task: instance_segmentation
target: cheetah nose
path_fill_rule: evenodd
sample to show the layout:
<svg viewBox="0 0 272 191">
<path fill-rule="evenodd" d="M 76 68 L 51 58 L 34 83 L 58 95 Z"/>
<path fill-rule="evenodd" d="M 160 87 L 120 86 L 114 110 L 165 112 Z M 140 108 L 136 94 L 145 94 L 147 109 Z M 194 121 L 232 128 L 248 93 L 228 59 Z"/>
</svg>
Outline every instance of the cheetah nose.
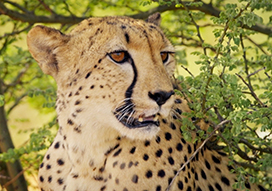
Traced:
<svg viewBox="0 0 272 191">
<path fill-rule="evenodd" d="M 153 93 L 149 92 L 148 91 L 148 96 L 153 100 L 160 106 L 164 104 L 174 93 L 174 91 L 172 90 L 168 92 L 164 91 L 157 91 Z"/>
</svg>

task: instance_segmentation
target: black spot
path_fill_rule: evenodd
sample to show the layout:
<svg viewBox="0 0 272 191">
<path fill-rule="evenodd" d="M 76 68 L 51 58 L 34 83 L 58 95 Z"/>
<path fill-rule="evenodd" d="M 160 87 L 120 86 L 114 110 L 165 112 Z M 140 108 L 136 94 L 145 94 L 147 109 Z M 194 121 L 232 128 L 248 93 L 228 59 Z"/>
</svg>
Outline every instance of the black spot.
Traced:
<svg viewBox="0 0 272 191">
<path fill-rule="evenodd" d="M 59 178 L 57 181 L 59 185 L 62 185 L 63 183 L 63 179 Z"/>
<path fill-rule="evenodd" d="M 51 165 L 46 165 L 46 169 L 48 170 L 51 169 Z"/>
<path fill-rule="evenodd" d="M 221 173 L 221 170 L 219 168 L 215 167 L 216 171 Z"/>
<path fill-rule="evenodd" d="M 74 122 L 70 119 L 68 119 L 67 122 L 67 124 L 72 125 L 74 125 Z"/>
<path fill-rule="evenodd" d="M 150 145 L 150 141 L 146 140 L 144 145 L 146 146 L 146 147 Z"/>
<path fill-rule="evenodd" d="M 160 143 L 160 139 L 161 140 L 159 136 L 156 137 L 156 142 L 159 143 Z"/>
<path fill-rule="evenodd" d="M 150 157 L 146 154 L 144 154 L 143 158 L 146 162 L 149 158 Z"/>
<path fill-rule="evenodd" d="M 129 43 L 130 39 L 129 35 L 126 33 L 125 34 L 125 38 L 127 43 Z"/>
<path fill-rule="evenodd" d="M 86 76 L 85 75 L 85 79 L 86 79 L 90 76 L 92 72 L 88 72 Z"/>
<path fill-rule="evenodd" d="M 118 163 L 118 161 L 116 161 L 113 163 L 113 167 L 115 167 Z"/>
<path fill-rule="evenodd" d="M 79 177 L 79 175 L 78 174 L 74 174 L 72 177 L 72 178 L 76 178 L 75 179 Z"/>
<path fill-rule="evenodd" d="M 175 110 L 180 116 L 182 114 L 182 110 L 181 110 L 178 108 L 175 109 Z"/>
<path fill-rule="evenodd" d="M 128 191 L 128 189 L 126 188 L 124 188 L 123 191 Z"/>
<path fill-rule="evenodd" d="M 198 175 L 196 171 L 194 175 L 195 175 L 195 180 L 198 180 Z"/>
<path fill-rule="evenodd" d="M 72 95 L 72 92 L 70 92 L 68 96 L 69 97 L 73 96 Z"/>
<path fill-rule="evenodd" d="M 157 157 L 161 157 L 161 156 L 163 152 L 160 148 L 159 151 L 158 149 L 156 153 L 155 153 Z"/>
<path fill-rule="evenodd" d="M 186 163 L 188 159 L 186 155 L 184 156 L 184 160 Z M 189 164 L 189 163 L 188 162 L 188 164 Z"/>
<path fill-rule="evenodd" d="M 185 177 L 185 183 L 188 183 L 188 179 L 189 178 Z"/>
<path fill-rule="evenodd" d="M 136 149 L 136 147 L 133 147 L 130 151 L 131 154 L 135 154 L 134 153 Z"/>
<path fill-rule="evenodd" d="M 103 88 L 105 86 L 101 85 L 100 84 L 100 88 Z"/>
<path fill-rule="evenodd" d="M 174 165 L 175 161 L 174 160 L 170 155 L 168 158 L 168 160 L 169 164 Z"/>
<path fill-rule="evenodd" d="M 40 182 L 43 182 L 44 180 L 43 176 L 40 176 L 39 178 Z"/>
<path fill-rule="evenodd" d="M 159 170 L 158 172 L 158 176 L 162 178 L 165 176 L 165 171 L 163 170 Z"/>
<path fill-rule="evenodd" d="M 165 138 L 167 141 L 171 140 L 172 136 L 169 132 L 166 132 L 165 134 Z"/>
<path fill-rule="evenodd" d="M 226 177 L 222 176 L 221 179 L 222 182 L 228 186 L 230 186 L 230 182 L 229 181 Z"/>
<path fill-rule="evenodd" d="M 214 156 L 212 154 L 212 159 L 215 163 L 220 164 L 220 160 Z"/>
<path fill-rule="evenodd" d="M 165 124 L 167 124 L 167 120 L 166 119 L 162 119 L 162 122 Z"/>
<path fill-rule="evenodd" d="M 48 182 L 51 183 L 52 179 L 52 176 L 49 176 L 48 178 Z"/>
<path fill-rule="evenodd" d="M 47 161 L 48 160 L 50 159 L 50 155 L 49 153 L 46 157 Z"/>
<path fill-rule="evenodd" d="M 227 154 L 223 152 L 218 151 L 216 152 L 222 156 L 227 156 Z"/>
<path fill-rule="evenodd" d="M 170 147 L 169 146 L 168 151 L 171 155 L 172 151 L 172 148 Z"/>
<path fill-rule="evenodd" d="M 214 191 L 214 188 L 210 185 L 208 186 L 209 190 L 210 191 Z"/>
<path fill-rule="evenodd" d="M 133 183 L 138 183 L 138 176 L 137 175 L 133 175 L 132 180 Z"/>
<path fill-rule="evenodd" d="M 190 145 L 188 143 L 188 145 L 187 149 L 189 154 L 191 154 L 192 150 Z"/>
<path fill-rule="evenodd" d="M 185 191 L 191 191 L 191 189 L 192 191 L 191 186 L 188 186 L 187 190 Z"/>
<path fill-rule="evenodd" d="M 176 148 L 178 151 L 182 151 L 183 147 L 181 143 L 178 143 L 176 147 Z"/>
<path fill-rule="evenodd" d="M 102 172 L 100 173 L 104 172 L 105 168 L 104 166 L 100 168 L 99 167 L 99 172 Z"/>
<path fill-rule="evenodd" d="M 235 170 L 234 169 L 231 165 L 227 165 L 229 171 Z"/>
<path fill-rule="evenodd" d="M 211 168 L 211 167 L 208 161 L 206 159 L 205 162 L 205 166 L 208 167 L 206 168 L 210 170 Z"/>
<path fill-rule="evenodd" d="M 186 143 L 186 142 L 184 138 L 181 138 L 181 140 L 185 145 Z"/>
<path fill-rule="evenodd" d="M 123 163 L 120 165 L 120 169 L 124 169 L 125 167 L 125 163 Z"/>
<path fill-rule="evenodd" d="M 217 183 L 216 182 L 215 187 L 216 187 L 218 191 L 222 191 L 222 190 L 221 186 Z"/>
<path fill-rule="evenodd" d="M 266 189 L 260 185 L 258 185 L 258 187 L 260 190 L 261 191 L 266 191 Z"/>
<path fill-rule="evenodd" d="M 178 183 L 178 188 L 181 190 L 183 190 L 183 186 L 184 188 L 183 183 L 183 182 L 179 180 Z"/>
<path fill-rule="evenodd" d="M 148 178 L 151 178 L 152 176 L 153 175 L 151 170 L 148 170 L 145 175 L 147 179 Z"/>
<path fill-rule="evenodd" d="M 168 185 L 170 185 L 170 183 L 171 183 L 173 178 L 171 177 L 169 178 L 168 179 Z"/>
<path fill-rule="evenodd" d="M 197 187 L 196 191 L 201 191 L 203 190 L 199 187 Z"/>
<path fill-rule="evenodd" d="M 249 189 L 251 188 L 250 184 L 247 182 L 245 182 L 245 187 Z"/>
<path fill-rule="evenodd" d="M 106 186 L 102 186 L 104 187 L 101 187 L 100 191 L 104 191 L 106 188 Z"/>
<path fill-rule="evenodd" d="M 58 159 L 57 161 L 58 165 L 61 165 L 59 166 L 64 165 L 64 161 L 62 159 Z"/>
<path fill-rule="evenodd" d="M 156 188 L 156 191 L 161 191 L 161 186 L 159 184 Z"/>
<path fill-rule="evenodd" d="M 103 177 L 101 176 L 94 176 L 94 178 L 93 176 L 94 180 L 99 181 L 103 181 Z"/>
<path fill-rule="evenodd" d="M 120 149 L 115 152 L 113 156 L 116 157 L 117 156 L 121 153 L 122 149 L 121 147 Z"/>
<path fill-rule="evenodd" d="M 128 165 L 128 169 L 129 168 L 133 165 L 133 162 L 131 160 Z"/>
<path fill-rule="evenodd" d="M 92 89 L 96 86 L 93 85 L 89 88 Z"/>
<path fill-rule="evenodd" d="M 171 128 L 171 129 L 175 130 L 176 128 L 175 124 L 171 122 L 170 126 Z"/>
<path fill-rule="evenodd" d="M 43 168 L 44 164 L 45 163 L 41 163 L 40 166 L 40 168 Z"/>
<path fill-rule="evenodd" d="M 202 178 L 206 180 L 207 177 L 206 176 L 205 172 L 202 170 L 201 169 L 201 174 Z"/>
<path fill-rule="evenodd" d="M 80 100 L 76 100 L 75 105 L 78 105 L 82 102 Z"/>
<path fill-rule="evenodd" d="M 175 103 L 178 104 L 182 103 L 182 100 L 181 99 L 177 99 L 176 98 Z"/>
</svg>

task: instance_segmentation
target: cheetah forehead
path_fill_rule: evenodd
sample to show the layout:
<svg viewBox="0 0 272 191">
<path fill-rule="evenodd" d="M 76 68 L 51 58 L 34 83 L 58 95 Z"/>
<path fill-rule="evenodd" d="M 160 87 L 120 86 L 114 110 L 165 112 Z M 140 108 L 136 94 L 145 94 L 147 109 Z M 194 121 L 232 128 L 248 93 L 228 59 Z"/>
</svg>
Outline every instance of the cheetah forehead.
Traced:
<svg viewBox="0 0 272 191">
<path fill-rule="evenodd" d="M 125 39 L 125 44 L 132 43 L 134 47 L 137 43 L 141 48 L 141 41 L 146 41 L 148 36 L 149 43 L 151 46 L 158 47 L 162 50 L 167 49 L 165 50 L 174 52 L 174 48 L 170 42 L 166 37 L 158 25 L 158 21 L 151 21 L 147 20 L 147 22 L 142 20 L 138 20 L 127 17 L 121 16 L 113 16 L 111 17 L 97 18 L 95 17 L 87 19 L 83 21 L 71 31 L 70 35 L 74 36 L 79 35 L 83 35 L 88 38 L 92 38 L 93 36 L 97 36 L 101 35 L 100 42 L 106 42 L 111 40 L 115 37 Z M 105 37 L 105 33 L 111 34 L 111 36 Z M 120 47 L 120 49 L 125 49 L 125 47 Z"/>
</svg>

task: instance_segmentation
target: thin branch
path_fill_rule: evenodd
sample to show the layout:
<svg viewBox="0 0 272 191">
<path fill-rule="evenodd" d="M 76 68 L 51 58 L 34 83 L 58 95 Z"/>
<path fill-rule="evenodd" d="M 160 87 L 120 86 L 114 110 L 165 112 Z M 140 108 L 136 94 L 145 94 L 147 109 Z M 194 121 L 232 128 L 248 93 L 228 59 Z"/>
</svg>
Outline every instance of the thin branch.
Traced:
<svg viewBox="0 0 272 191">
<path fill-rule="evenodd" d="M 17 98 L 13 104 L 7 111 L 7 115 L 9 115 L 12 110 L 20 103 L 22 99 L 28 95 L 28 93 L 23 93 L 22 95 Z"/>
<path fill-rule="evenodd" d="M 11 83 L 7 84 L 4 90 L 3 91 L 4 93 L 8 91 L 7 90 L 11 87 L 16 86 L 19 82 L 20 84 L 21 78 L 22 78 L 29 68 L 31 64 L 26 64 L 24 68 L 22 68 L 22 69 L 18 74 L 13 80 Z"/>
<path fill-rule="evenodd" d="M 230 122 L 230 120 L 225 120 L 221 122 L 214 128 L 214 129 L 212 133 L 210 134 L 209 135 L 202 143 L 199 148 L 196 149 L 196 150 L 191 156 L 188 161 L 185 162 L 182 166 L 177 172 L 168 186 L 166 190 L 166 191 L 170 191 L 171 187 L 173 184 L 175 180 L 180 173 L 185 167 L 186 166 L 189 164 L 204 146 L 207 142 L 215 133 L 221 126 L 225 124 Z"/>
<path fill-rule="evenodd" d="M 257 147 L 259 148 L 255 147 L 248 142 L 248 140 L 242 138 L 242 139 L 239 140 L 239 143 L 242 143 L 246 145 L 252 150 L 256 150 L 261 152 L 268 153 L 272 154 L 272 148 L 270 147 L 265 148 Z"/>
<path fill-rule="evenodd" d="M 43 0 L 38 0 L 45 9 L 46 10 L 52 14 L 52 15 L 56 15 L 56 14 L 46 3 L 45 4 Z"/>
<path fill-rule="evenodd" d="M 243 162 L 238 162 L 236 161 L 234 162 L 240 166 L 244 167 L 245 168 L 249 168 L 255 170 L 253 171 L 259 172 L 260 170 L 261 169 L 257 167 L 252 164 L 247 163 Z"/>
<path fill-rule="evenodd" d="M 183 69 L 189 73 L 189 76 L 190 74 L 193 78 L 194 76 L 189 70 L 189 69 L 182 65 L 180 65 Z"/>
<path fill-rule="evenodd" d="M 22 175 L 23 175 L 24 172 L 30 168 L 31 167 L 29 167 L 25 169 L 20 172 L 14 177 L 9 181 L 3 185 L 3 188 L 7 188 L 8 186 L 14 182 Z"/>
<path fill-rule="evenodd" d="M 6 1 L 2 0 L 0 0 L 0 13 L 6 15 L 15 20 L 19 20 L 23 22 L 26 22 L 34 24 L 35 23 L 55 23 L 70 24 L 74 24 L 78 23 L 84 19 L 89 18 L 87 17 L 65 16 L 59 15 L 59 14 L 52 17 L 40 16 L 34 14 L 29 12 L 24 14 L 18 12 L 10 9 L 5 6 Z M 138 13 L 133 15 L 127 15 L 133 18 L 141 19 L 145 19 L 149 17 L 148 16 L 157 12 L 163 13 L 164 12 L 174 10 L 184 10 L 184 7 L 176 7 L 174 2 L 170 6 L 166 5 L 161 5 L 147 11 Z M 202 6 L 188 6 L 189 10 L 194 10 L 203 12 L 208 15 L 219 17 L 221 11 L 214 7 L 211 3 L 207 4 L 202 2 Z M 268 35 L 272 34 L 272 28 L 267 27 L 259 24 L 256 24 L 251 27 L 245 26 L 241 26 L 244 28 L 262 33 L 263 34 Z M 183 1 L 184 4 L 188 4 L 192 2 L 187 1 Z"/>
<path fill-rule="evenodd" d="M 6 33 L 2 36 L 0 36 L 0 40 L 7 37 L 16 35 L 21 33 L 25 31 L 27 31 L 34 25 L 30 24 L 29 25 L 21 30 L 17 31 L 14 31 L 10 33 Z"/>
<path fill-rule="evenodd" d="M 244 83 L 249 89 L 251 93 L 250 95 L 252 95 L 259 104 L 263 107 L 265 107 L 265 106 L 258 97 L 255 93 L 252 87 L 253 86 L 251 86 L 244 80 L 242 76 L 237 73 L 236 74 Z"/>
<path fill-rule="evenodd" d="M 5 3 L 7 3 L 17 8 L 26 13 L 30 13 L 30 11 L 18 4 L 17 3 L 6 0 L 2 1 Z"/>
<path fill-rule="evenodd" d="M 264 67 L 260 69 L 255 71 L 256 72 L 254 72 L 250 74 L 248 74 L 247 78 L 249 78 L 254 75 L 261 71 L 266 69 L 266 67 Z"/>
</svg>

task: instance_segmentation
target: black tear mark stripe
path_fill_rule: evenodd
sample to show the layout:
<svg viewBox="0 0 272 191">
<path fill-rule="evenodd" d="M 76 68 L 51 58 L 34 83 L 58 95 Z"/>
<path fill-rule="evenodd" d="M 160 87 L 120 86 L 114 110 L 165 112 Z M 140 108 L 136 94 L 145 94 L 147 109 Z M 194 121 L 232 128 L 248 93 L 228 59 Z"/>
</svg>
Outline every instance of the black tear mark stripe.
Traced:
<svg viewBox="0 0 272 191">
<path fill-rule="evenodd" d="M 133 89 L 136 83 L 138 75 L 137 69 L 131 56 L 130 55 L 131 65 L 133 69 L 134 75 L 134 76 L 133 80 L 131 84 L 128 88 L 125 93 L 125 97 L 127 98 L 131 98 L 133 91 Z M 129 100 L 131 99 L 126 99 Z"/>
</svg>

